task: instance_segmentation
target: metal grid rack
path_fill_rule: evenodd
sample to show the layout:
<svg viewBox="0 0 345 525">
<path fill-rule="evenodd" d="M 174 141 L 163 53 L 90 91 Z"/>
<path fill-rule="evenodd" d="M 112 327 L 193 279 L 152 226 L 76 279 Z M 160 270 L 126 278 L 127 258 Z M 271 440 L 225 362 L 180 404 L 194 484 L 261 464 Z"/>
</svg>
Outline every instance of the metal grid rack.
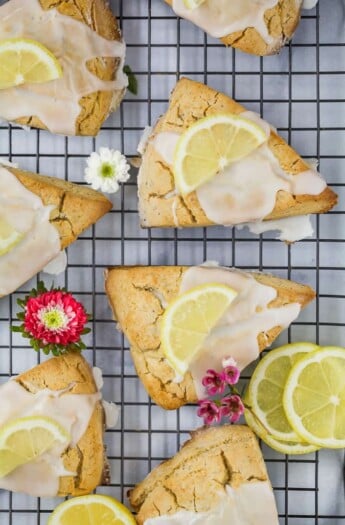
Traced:
<svg viewBox="0 0 345 525">
<path fill-rule="evenodd" d="M 263 270 L 315 286 L 318 298 L 280 339 L 279 343 L 306 339 L 326 344 L 345 344 L 344 313 L 345 300 L 344 181 L 341 169 L 345 167 L 345 32 L 344 28 L 345 6 L 343 0 L 322 0 L 313 11 L 304 11 L 301 24 L 292 43 L 276 57 L 256 58 L 224 47 L 187 22 L 179 20 L 162 0 L 113 0 L 113 7 L 120 20 L 128 47 L 128 61 L 138 78 L 139 96 L 128 94 L 119 111 L 109 119 L 96 139 L 56 137 L 41 131 L 26 131 L 16 126 L 0 125 L 0 155 L 19 163 L 24 168 L 82 183 L 85 158 L 94 150 L 104 145 L 120 149 L 129 157 L 135 157 L 137 144 L 144 126 L 153 122 L 165 110 L 168 95 L 179 76 L 184 75 L 204 82 L 231 95 L 250 109 L 257 111 L 276 126 L 281 134 L 307 158 L 318 158 L 322 172 L 341 198 L 335 211 L 315 219 L 315 236 L 288 247 L 269 234 L 258 237 L 243 231 L 220 228 L 185 230 L 140 230 L 137 211 L 135 169 L 131 179 L 114 198 L 114 210 L 68 249 L 69 264 L 65 275 L 54 281 L 66 286 L 80 297 L 95 317 L 85 357 L 105 371 L 104 398 L 116 401 L 122 409 L 118 428 L 108 433 L 106 438 L 112 471 L 112 486 L 98 490 L 126 501 L 126 492 L 158 463 L 176 452 L 191 430 L 199 425 L 194 407 L 187 406 L 176 412 L 165 412 L 150 402 L 135 373 L 127 343 L 115 328 L 103 289 L 103 271 L 108 266 L 120 264 L 198 264 L 207 259 L 218 260 L 221 264 Z M 263 450 L 275 492 L 282 525 L 345 525 L 345 510 L 343 472 L 344 451 L 324 451 L 304 457 L 284 457 L 263 446 Z M 9 322 L 15 318 L 17 297 L 37 282 L 36 277 L 18 293 L 0 301 L 0 382 L 36 364 L 43 357 L 26 348 L 23 340 L 10 333 Z M 0 525 L 44 525 L 57 500 L 38 500 L 0 491 Z"/>
</svg>

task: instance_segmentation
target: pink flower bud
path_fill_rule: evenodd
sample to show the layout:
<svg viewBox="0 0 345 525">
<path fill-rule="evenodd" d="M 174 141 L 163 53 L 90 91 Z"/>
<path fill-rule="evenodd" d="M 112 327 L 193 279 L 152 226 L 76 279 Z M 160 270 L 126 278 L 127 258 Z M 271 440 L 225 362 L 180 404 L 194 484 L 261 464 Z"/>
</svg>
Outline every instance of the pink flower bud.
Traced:
<svg viewBox="0 0 345 525">
<path fill-rule="evenodd" d="M 221 374 L 222 381 L 226 384 L 232 385 L 236 385 L 238 383 L 240 376 L 240 371 L 236 366 L 230 365 L 225 368 Z"/>
</svg>

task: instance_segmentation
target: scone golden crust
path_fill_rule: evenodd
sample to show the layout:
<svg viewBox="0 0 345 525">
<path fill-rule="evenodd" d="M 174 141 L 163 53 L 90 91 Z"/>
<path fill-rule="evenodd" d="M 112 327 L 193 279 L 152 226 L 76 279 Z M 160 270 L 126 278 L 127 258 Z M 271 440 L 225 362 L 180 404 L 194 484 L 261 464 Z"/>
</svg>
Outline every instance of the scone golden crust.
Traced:
<svg viewBox="0 0 345 525">
<path fill-rule="evenodd" d="M 279 0 L 276 6 L 266 11 L 264 19 L 270 35 L 273 39 L 272 44 L 267 44 L 257 30 L 251 26 L 242 31 L 235 32 L 220 39 L 225 45 L 234 47 L 251 54 L 263 56 L 278 53 L 283 46 L 291 39 L 300 21 L 301 7 L 302 3 L 298 7 L 296 0 Z M 165 0 L 168 4 L 172 6 L 174 0 Z"/>
<path fill-rule="evenodd" d="M 165 310 L 167 304 L 178 295 L 183 274 L 189 268 L 180 266 L 164 267 L 120 267 L 109 269 L 106 274 L 105 287 L 114 316 L 130 343 L 132 357 L 138 374 L 149 394 L 156 403 L 164 408 L 169 410 L 178 408 L 187 403 L 197 402 L 197 398 L 192 377 L 187 373 L 182 383 L 175 383 L 175 373 L 167 363 L 160 347 L 160 341 L 159 320 Z M 315 293 L 310 287 L 266 274 L 255 273 L 254 276 L 260 283 L 274 287 L 278 292 L 275 300 L 270 303 L 269 307 L 276 307 L 295 302 L 299 302 L 303 308 L 314 299 Z M 278 326 L 273 328 L 265 334 L 260 334 L 258 338 L 260 352 L 270 345 L 283 330 Z"/>
<path fill-rule="evenodd" d="M 153 145 L 149 142 L 143 156 L 138 183 L 139 187 L 139 209 L 142 227 L 175 227 L 178 223 L 179 227 L 209 226 L 213 224 L 206 216 L 199 203 L 196 192 L 183 196 L 174 194 L 175 188 L 174 177 L 170 168 L 159 155 Z M 229 113 L 240 114 L 245 108 L 227 96 L 203 84 L 184 78 L 177 83 L 171 96 L 169 108 L 156 124 L 152 136 L 162 132 L 183 132 L 197 119 L 221 113 Z M 277 219 L 292 216 L 328 212 L 337 202 L 337 195 L 328 187 L 319 195 L 299 195 L 295 196 L 285 191 L 278 191 L 274 210 L 265 219 Z M 272 130 L 268 145 L 279 161 L 283 169 L 294 175 L 309 169 L 305 161 L 278 135 Z"/>
<path fill-rule="evenodd" d="M 20 170 L 15 168 L 9 167 L 8 170 L 30 191 L 40 197 L 44 205 L 50 205 L 55 206 L 51 213 L 50 221 L 59 232 L 61 243 L 61 249 L 63 249 L 76 240 L 79 235 L 86 229 L 98 220 L 112 208 L 112 203 L 100 193 L 84 186 L 80 186 L 63 180 Z"/>
<path fill-rule="evenodd" d="M 143 525 L 147 519 L 162 515 L 170 515 L 182 510 L 204 512 L 216 507 L 222 495 L 222 489 L 229 485 L 233 488 L 237 488 L 244 483 L 261 481 L 270 482 L 258 443 L 253 433 L 248 427 L 239 425 L 227 426 L 206 428 L 192 432 L 192 437 L 173 458 L 163 463 L 156 468 L 139 484 L 130 492 L 129 497 L 131 504 L 137 513 L 136 520 L 139 525 Z"/>
<path fill-rule="evenodd" d="M 86 24 L 104 38 L 111 40 L 121 41 L 121 34 L 117 21 L 108 4 L 105 0 L 39 0 L 43 9 L 47 10 L 55 7 L 60 13 L 82 22 Z M 125 93 L 125 88 L 117 91 L 104 91 L 92 93 L 82 98 L 79 102 L 81 109 L 80 113 L 76 122 L 75 135 L 93 136 L 97 135 L 101 126 L 108 116 L 110 112 L 115 111 L 119 105 Z M 102 80 L 114 80 L 120 63 L 120 59 L 106 58 L 100 57 L 89 62 L 88 66 L 91 72 L 95 74 Z M 46 129 L 46 127 L 34 114 L 33 116 L 16 119 L 19 124 L 42 129 Z"/>
<path fill-rule="evenodd" d="M 107 460 L 105 455 L 103 442 L 104 422 L 104 416 L 102 404 L 98 402 L 85 433 L 75 448 L 68 449 L 63 456 L 65 470 L 77 472 L 77 476 L 67 476 L 60 478 L 59 496 L 74 496 L 88 494 L 105 481 L 103 474 L 107 469 Z M 46 388 L 57 391 L 65 389 L 73 385 L 69 393 L 74 394 L 92 394 L 98 391 L 89 365 L 80 354 L 74 353 L 51 359 L 20 375 L 16 379 L 25 389 L 31 392 Z"/>
</svg>

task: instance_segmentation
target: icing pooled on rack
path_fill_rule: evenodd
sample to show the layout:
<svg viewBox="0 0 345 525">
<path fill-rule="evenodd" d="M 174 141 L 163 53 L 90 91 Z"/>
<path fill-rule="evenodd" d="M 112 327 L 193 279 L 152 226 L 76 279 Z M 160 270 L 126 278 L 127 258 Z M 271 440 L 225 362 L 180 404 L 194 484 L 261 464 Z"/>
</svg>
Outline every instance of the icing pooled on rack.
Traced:
<svg viewBox="0 0 345 525">
<path fill-rule="evenodd" d="M 76 122 L 81 110 L 79 103 L 80 99 L 89 94 L 99 91 L 108 91 L 121 90 L 127 86 L 127 77 L 123 72 L 123 66 L 125 55 L 125 43 L 104 39 L 85 24 L 61 13 L 55 8 L 44 10 L 41 6 L 39 0 L 11 0 L 0 7 L 0 39 L 19 37 L 24 37 L 37 40 L 48 48 L 58 59 L 63 69 L 63 76 L 59 79 L 47 83 L 26 85 L 0 91 L 0 117 L 10 121 L 23 117 L 37 116 L 51 132 L 69 135 L 75 135 Z M 103 81 L 89 71 L 86 63 L 98 57 L 109 57 L 118 58 L 120 62 L 117 73 L 117 79 L 113 81 Z"/>
<path fill-rule="evenodd" d="M 217 38 L 221 38 L 239 31 L 243 31 L 249 27 L 255 28 L 267 44 L 271 44 L 274 40 L 270 35 L 264 17 L 266 11 L 274 7 L 278 4 L 278 0 L 208 0 L 197 8 L 193 9 L 187 8 L 183 0 L 173 0 L 173 9 L 177 15 L 190 21 L 200 27 L 210 35 Z"/>
<path fill-rule="evenodd" d="M 242 117 L 252 120 L 263 128 L 267 136 L 267 142 L 262 145 L 244 158 L 229 165 L 209 181 L 198 188 L 196 194 L 200 205 L 209 220 L 215 223 L 230 226 L 246 223 L 263 221 L 274 209 L 278 192 L 282 190 L 295 195 L 318 195 L 324 191 L 326 184 L 317 171 L 311 168 L 300 173 L 293 175 L 284 170 L 268 145 L 268 141 L 271 131 L 269 124 L 262 119 L 255 113 L 247 111 L 240 113 Z M 180 134 L 175 132 L 161 132 L 152 139 L 152 144 L 167 165 L 173 166 L 174 153 Z M 298 233 L 291 222 L 290 228 L 292 240 Z"/>
<path fill-rule="evenodd" d="M 68 446 L 74 447 L 80 440 L 86 431 L 97 402 L 102 398 L 99 392 L 92 394 L 70 394 L 68 389 L 60 391 L 54 391 L 47 389 L 39 390 L 35 393 L 31 393 L 13 379 L 0 386 L 0 426 L 5 424 L 16 418 L 32 416 L 47 416 L 61 424 L 71 436 L 71 440 Z M 25 465 L 19 467 L 6 476 L 0 479 L 0 488 L 17 492 L 21 492 L 38 497 L 52 497 L 58 494 L 60 476 L 76 475 L 65 470 L 61 456 L 66 448 L 65 444 L 58 444 L 37 459 Z"/>
<path fill-rule="evenodd" d="M 199 513 L 190 511 L 182 510 L 170 515 L 165 515 L 145 520 L 144 525 L 242 525 L 278 525 L 279 523 L 277 511 L 273 493 L 269 483 L 263 481 L 261 482 L 245 483 L 234 489 L 228 485 L 225 490 L 223 496 L 217 506 L 206 512 Z"/>
<path fill-rule="evenodd" d="M 197 286 L 210 283 L 217 283 L 229 286 L 239 293 L 217 325 L 211 331 L 204 342 L 203 347 L 189 367 L 199 399 L 205 397 L 205 391 L 201 381 L 208 369 L 221 370 L 223 360 L 231 356 L 242 370 L 259 356 L 259 347 L 258 338 L 259 334 L 265 334 L 271 329 L 277 327 L 286 328 L 298 317 L 301 307 L 300 303 L 293 303 L 277 307 L 269 307 L 270 303 L 278 296 L 275 288 L 260 283 L 249 273 L 244 273 L 239 270 L 206 265 L 198 267 L 191 267 L 183 275 L 179 293 L 182 294 Z"/>
<path fill-rule="evenodd" d="M 19 181 L 14 174 L 0 165 L 0 220 L 9 225 L 19 234 L 19 242 L 6 253 L 0 256 L 0 297 L 13 292 L 55 258 L 59 255 L 61 247 L 58 231 L 49 221 L 52 206 L 44 206 L 40 198 L 25 188 Z"/>
</svg>

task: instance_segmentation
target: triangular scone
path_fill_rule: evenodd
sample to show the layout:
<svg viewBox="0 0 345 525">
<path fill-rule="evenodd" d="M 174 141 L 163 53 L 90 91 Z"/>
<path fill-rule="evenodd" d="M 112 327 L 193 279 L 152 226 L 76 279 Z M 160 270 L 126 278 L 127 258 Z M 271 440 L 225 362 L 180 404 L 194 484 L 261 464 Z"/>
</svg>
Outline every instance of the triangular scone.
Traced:
<svg viewBox="0 0 345 525">
<path fill-rule="evenodd" d="M 156 403 L 166 409 L 175 409 L 187 403 L 196 402 L 197 397 L 192 377 L 187 373 L 181 383 L 176 382 L 176 373 L 168 364 L 162 352 L 161 347 L 159 321 L 168 303 L 174 299 L 179 293 L 182 278 L 189 267 L 177 266 L 157 266 L 151 267 L 137 266 L 135 267 L 118 267 L 107 270 L 105 288 L 116 320 L 130 343 L 131 352 L 137 372 L 147 391 Z M 269 304 L 269 308 L 279 307 L 293 303 L 299 303 L 302 308 L 314 299 L 315 293 L 310 287 L 287 280 L 261 273 L 252 274 L 259 283 L 272 287 L 278 292 L 276 298 Z M 282 331 L 281 326 L 276 326 L 267 332 L 259 334 L 258 341 L 260 351 L 270 346 Z M 210 283 L 215 280 L 211 278 Z"/>
<path fill-rule="evenodd" d="M 106 0 L 53 0 L 36 0 L 44 10 L 56 9 L 61 14 L 83 23 L 105 39 L 112 41 L 123 42 L 118 22 Z M 80 112 L 75 122 L 75 133 L 65 133 L 60 130 L 55 133 L 89 136 L 96 136 L 100 128 L 111 112 L 115 111 L 119 105 L 126 91 L 125 86 L 118 89 L 107 87 L 104 83 L 104 90 L 96 91 L 83 96 L 79 99 Z M 109 58 L 108 54 L 103 57 L 88 59 L 87 68 L 102 81 L 112 81 L 118 78 L 122 73 L 123 61 L 118 58 Z M 29 117 L 25 115 L 12 120 L 22 125 L 43 129 L 47 129 L 47 125 L 35 114 Z M 33 36 L 30 32 L 30 37 L 41 42 L 49 48 L 49 41 L 45 42 L 46 38 L 39 34 Z M 27 36 L 27 34 L 17 34 L 11 36 Z M 75 64 L 76 69 L 81 64 Z M 80 44 L 75 41 L 75 45 Z M 63 48 L 59 51 L 63 53 Z"/>
<path fill-rule="evenodd" d="M 208 116 L 225 113 L 241 114 L 245 108 L 227 96 L 203 84 L 184 78 L 178 82 L 171 96 L 169 107 L 167 111 L 158 121 L 152 133 L 143 156 L 138 180 L 139 190 L 139 209 L 142 227 L 183 227 L 206 226 L 214 224 L 205 214 L 198 200 L 196 191 L 186 196 L 177 195 L 172 171 L 159 154 L 152 142 L 155 136 L 162 132 L 173 132 L 180 133 L 185 130 L 198 119 Z M 264 220 L 279 219 L 293 216 L 327 212 L 337 203 L 337 195 L 327 186 L 320 195 L 294 195 L 282 190 L 278 192 L 274 209 Z M 283 169 L 294 175 L 310 169 L 303 159 L 272 129 L 268 144 Z"/>
<path fill-rule="evenodd" d="M 50 268 L 51 273 L 62 271 L 62 260 L 59 255 L 62 250 L 75 241 L 82 232 L 97 221 L 112 208 L 112 203 L 100 193 L 84 186 L 75 184 L 59 179 L 28 172 L 9 166 L 4 167 L 0 166 L 0 186 L 6 193 L 6 183 L 9 189 L 9 195 L 4 195 L 4 204 L 0 218 L 6 222 L 6 218 L 12 217 L 12 224 L 17 221 L 19 225 L 19 230 L 24 232 L 24 238 L 7 252 L 0 254 L 0 297 L 5 296 L 13 292 L 53 261 L 54 266 Z M 29 209 L 30 214 L 35 216 L 34 223 L 26 222 L 26 215 Z M 17 213 L 17 218 L 13 215 L 16 208 L 18 198 L 22 204 Z M 33 206 L 32 200 L 36 201 Z"/>
<path fill-rule="evenodd" d="M 277 0 L 275 6 L 266 10 L 264 16 L 264 20 L 271 42 L 267 43 L 257 30 L 253 27 L 248 27 L 241 31 L 237 31 L 221 38 L 221 41 L 227 46 L 231 46 L 251 54 L 263 56 L 278 53 L 283 46 L 291 39 L 299 23 L 302 4 L 302 0 Z M 164 0 L 171 6 L 173 6 L 173 0 Z"/>
<path fill-rule="evenodd" d="M 105 425 L 104 413 L 101 401 L 97 401 L 86 431 L 76 446 L 69 447 L 62 457 L 64 468 L 69 472 L 76 472 L 75 476 L 68 476 L 60 477 L 59 486 L 59 496 L 74 496 L 91 493 L 98 485 L 110 483 L 109 470 L 103 442 L 103 436 Z M 67 389 L 69 394 L 93 394 L 98 392 L 91 368 L 82 356 L 78 352 L 51 359 L 20 375 L 15 379 L 26 391 L 33 393 L 46 389 L 54 391 L 61 391 Z M 53 417 L 53 413 L 46 416 Z"/>
<path fill-rule="evenodd" d="M 50 221 L 55 226 L 59 233 L 61 242 L 61 249 L 65 248 L 76 240 L 80 234 L 90 226 L 95 223 L 112 208 L 112 203 L 102 194 L 86 186 L 78 185 L 64 180 L 33 173 L 10 167 L 9 166 L 8 170 L 15 175 L 22 185 L 23 185 L 31 192 L 39 196 L 46 207 L 50 205 L 55 207 L 51 213 Z"/>
<path fill-rule="evenodd" d="M 191 438 L 174 457 L 158 466 L 140 483 L 129 493 L 130 502 L 137 513 L 136 518 L 138 525 L 143 525 L 150 518 L 167 515 L 171 518 L 178 512 L 185 511 L 201 513 L 212 511 L 223 502 L 229 488 L 233 489 L 233 493 L 244 488 L 254 491 L 250 493 L 254 496 L 257 490 L 264 489 L 266 494 L 264 510 L 257 508 L 254 501 L 248 501 L 244 508 L 252 506 L 258 512 L 256 524 L 274 525 L 278 524 L 278 518 L 273 493 L 263 458 L 257 440 L 249 427 L 237 425 L 231 426 L 226 426 L 204 428 L 193 432 Z M 275 521 L 263 521 L 264 517 L 270 518 Z M 181 520 L 175 523 L 191 523 Z M 260 497 L 260 491 L 256 494 Z"/>
</svg>

